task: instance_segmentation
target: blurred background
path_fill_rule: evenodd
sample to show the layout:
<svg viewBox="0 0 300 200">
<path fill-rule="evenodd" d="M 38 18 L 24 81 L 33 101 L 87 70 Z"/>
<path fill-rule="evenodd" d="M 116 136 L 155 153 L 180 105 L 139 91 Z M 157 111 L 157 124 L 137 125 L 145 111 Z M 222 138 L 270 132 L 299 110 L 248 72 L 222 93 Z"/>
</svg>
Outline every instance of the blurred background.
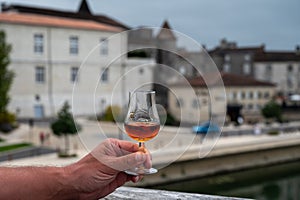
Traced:
<svg viewBox="0 0 300 200">
<path fill-rule="evenodd" d="M 128 102 L 128 92 L 141 87 L 155 90 L 157 103 L 161 105 L 159 111 L 164 125 L 159 135 L 148 144 L 154 153 L 154 165 L 161 166 L 158 174 L 148 176 L 136 186 L 179 191 L 260 199 L 300 199 L 300 172 L 299 168 L 300 120 L 300 41 L 299 12 L 300 2 L 296 0 L 280 1 L 275 0 L 255 1 L 202 1 L 195 0 L 187 1 L 143 1 L 133 0 L 126 2 L 118 0 L 47 0 L 43 1 L 8 0 L 1 2 L 0 27 L 0 159 L 3 165 L 46 164 L 63 165 L 76 161 L 99 143 L 104 137 L 126 138 L 121 126 Z M 199 145 L 212 150 L 203 158 L 199 159 Z M 62 116 L 67 116 L 73 123 L 67 127 Z M 167 157 L 171 161 L 166 164 Z"/>
</svg>

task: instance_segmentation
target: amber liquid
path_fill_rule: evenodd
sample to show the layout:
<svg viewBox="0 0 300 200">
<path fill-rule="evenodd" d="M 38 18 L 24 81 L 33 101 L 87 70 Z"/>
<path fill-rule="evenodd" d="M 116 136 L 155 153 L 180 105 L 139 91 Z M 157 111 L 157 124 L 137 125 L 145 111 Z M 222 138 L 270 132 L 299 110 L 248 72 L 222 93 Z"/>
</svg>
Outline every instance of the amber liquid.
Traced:
<svg viewBox="0 0 300 200">
<path fill-rule="evenodd" d="M 159 131 L 160 125 L 156 123 L 142 122 L 131 122 L 129 123 L 125 123 L 125 125 L 124 125 L 126 133 L 133 139 L 139 142 L 144 142 L 149 140 L 153 138 L 157 135 Z"/>
</svg>

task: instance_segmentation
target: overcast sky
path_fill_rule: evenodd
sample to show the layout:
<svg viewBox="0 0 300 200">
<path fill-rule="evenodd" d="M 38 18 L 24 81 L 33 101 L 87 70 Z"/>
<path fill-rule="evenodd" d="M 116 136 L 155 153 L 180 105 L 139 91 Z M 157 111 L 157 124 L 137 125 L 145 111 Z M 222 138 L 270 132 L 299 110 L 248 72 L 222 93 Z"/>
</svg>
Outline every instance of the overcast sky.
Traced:
<svg viewBox="0 0 300 200">
<path fill-rule="evenodd" d="M 239 46 L 256 46 L 264 43 L 267 49 L 278 50 L 294 50 L 296 45 L 300 43 L 300 0 L 203 0 L 87 0 L 93 13 L 96 14 L 104 14 L 118 20 L 131 27 L 146 26 L 161 26 L 164 20 L 167 19 L 173 29 L 189 36 L 201 44 L 205 44 L 209 48 L 215 47 L 219 43 L 220 39 L 225 38 L 230 41 L 236 41 Z M 1 2 L 40 6 L 73 11 L 77 10 L 81 0 L 4 0 Z"/>
</svg>

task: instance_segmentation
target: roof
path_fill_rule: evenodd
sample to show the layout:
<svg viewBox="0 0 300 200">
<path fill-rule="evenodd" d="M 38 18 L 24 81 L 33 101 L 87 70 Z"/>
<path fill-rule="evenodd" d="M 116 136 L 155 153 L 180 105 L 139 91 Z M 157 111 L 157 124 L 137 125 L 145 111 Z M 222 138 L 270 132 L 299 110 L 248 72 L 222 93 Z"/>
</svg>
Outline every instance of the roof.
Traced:
<svg viewBox="0 0 300 200">
<path fill-rule="evenodd" d="M 4 13 L 0 13 L 0 23 L 23 24 L 23 25 L 44 26 L 70 28 L 80 29 L 95 30 L 113 32 L 120 32 L 123 30 L 120 28 L 101 23 L 90 20 L 71 19 L 67 18 L 58 17 L 50 16 L 46 16 L 34 14 L 16 13 L 10 12 L 6 12 Z"/>
<path fill-rule="evenodd" d="M 61 11 L 42 8 L 31 7 L 12 4 L 13 5 L 7 5 L 4 3 L 2 3 L 1 8 L 2 8 L 2 12 L 7 12 L 11 11 L 21 13 L 26 13 L 43 15 L 50 16 L 69 18 L 77 19 L 90 20 L 91 20 L 109 25 L 114 26 L 125 29 L 129 29 L 129 27 L 118 21 L 107 16 L 103 15 L 93 15 L 91 12 L 86 0 L 82 0 L 77 12 Z"/>
<path fill-rule="evenodd" d="M 296 61 L 300 61 L 300 52 L 292 51 L 267 51 L 269 52 L 264 52 L 256 54 L 254 58 L 255 61 L 260 62 L 271 62 Z"/>
<path fill-rule="evenodd" d="M 166 40 L 164 39 L 172 40 L 176 40 L 176 38 L 167 20 L 165 21 L 164 22 L 157 36 L 158 40 L 159 39 Z"/>
<path fill-rule="evenodd" d="M 214 49 L 209 51 L 209 54 L 217 54 L 224 55 L 230 53 L 255 53 L 264 52 L 264 46 L 260 46 L 256 47 L 241 47 L 229 48 L 225 48 L 217 47 Z"/>
<path fill-rule="evenodd" d="M 268 82 L 264 81 L 260 81 L 250 76 L 239 75 L 230 73 L 221 73 L 221 76 L 225 87 L 228 86 L 266 86 L 275 87 L 275 84 Z"/>
<path fill-rule="evenodd" d="M 224 56 L 224 55 L 233 53 L 236 54 L 240 53 L 243 54 L 249 53 L 253 55 L 254 55 L 253 60 L 253 61 L 260 62 L 277 62 L 296 61 L 300 61 L 300 48 L 297 46 L 296 50 L 292 51 L 266 51 L 264 45 L 259 46 L 247 47 L 239 47 L 238 48 L 236 44 L 232 45 L 228 45 L 231 44 L 225 41 L 225 44 L 222 44 L 214 49 L 209 51 L 210 56 L 211 55 L 215 55 Z"/>
<path fill-rule="evenodd" d="M 200 76 L 189 79 L 188 80 L 191 86 L 195 87 L 199 87 L 216 86 L 221 86 L 223 83 L 225 87 L 255 87 L 257 86 L 262 87 L 260 86 L 269 87 L 275 87 L 276 85 L 272 83 L 268 82 L 262 81 L 257 80 L 249 76 L 240 75 L 229 73 L 223 73 L 223 72 L 220 74 L 209 74 L 205 75 L 206 79 L 204 80 L 203 76 Z M 186 84 L 179 82 L 172 84 L 174 86 L 183 86 Z M 222 82 L 220 81 L 219 76 L 221 74 Z"/>
</svg>

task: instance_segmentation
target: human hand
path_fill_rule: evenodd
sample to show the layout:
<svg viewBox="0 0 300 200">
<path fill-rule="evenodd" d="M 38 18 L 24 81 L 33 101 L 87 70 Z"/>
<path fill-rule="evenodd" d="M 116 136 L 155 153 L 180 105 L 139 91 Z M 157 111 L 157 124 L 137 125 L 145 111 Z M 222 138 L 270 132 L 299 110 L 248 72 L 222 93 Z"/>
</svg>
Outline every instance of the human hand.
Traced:
<svg viewBox="0 0 300 200">
<path fill-rule="evenodd" d="M 78 162 L 69 166 L 65 167 L 65 171 L 72 177 L 71 183 L 75 189 L 79 194 L 79 199 L 98 199 L 107 195 L 128 181 L 138 182 L 143 176 L 136 176 L 128 175 L 122 171 L 144 164 L 146 168 L 151 168 L 151 161 L 150 154 L 147 152 L 143 153 L 138 151 L 138 145 L 130 142 L 116 139 L 107 139 L 99 145 L 90 153 Z"/>
</svg>

